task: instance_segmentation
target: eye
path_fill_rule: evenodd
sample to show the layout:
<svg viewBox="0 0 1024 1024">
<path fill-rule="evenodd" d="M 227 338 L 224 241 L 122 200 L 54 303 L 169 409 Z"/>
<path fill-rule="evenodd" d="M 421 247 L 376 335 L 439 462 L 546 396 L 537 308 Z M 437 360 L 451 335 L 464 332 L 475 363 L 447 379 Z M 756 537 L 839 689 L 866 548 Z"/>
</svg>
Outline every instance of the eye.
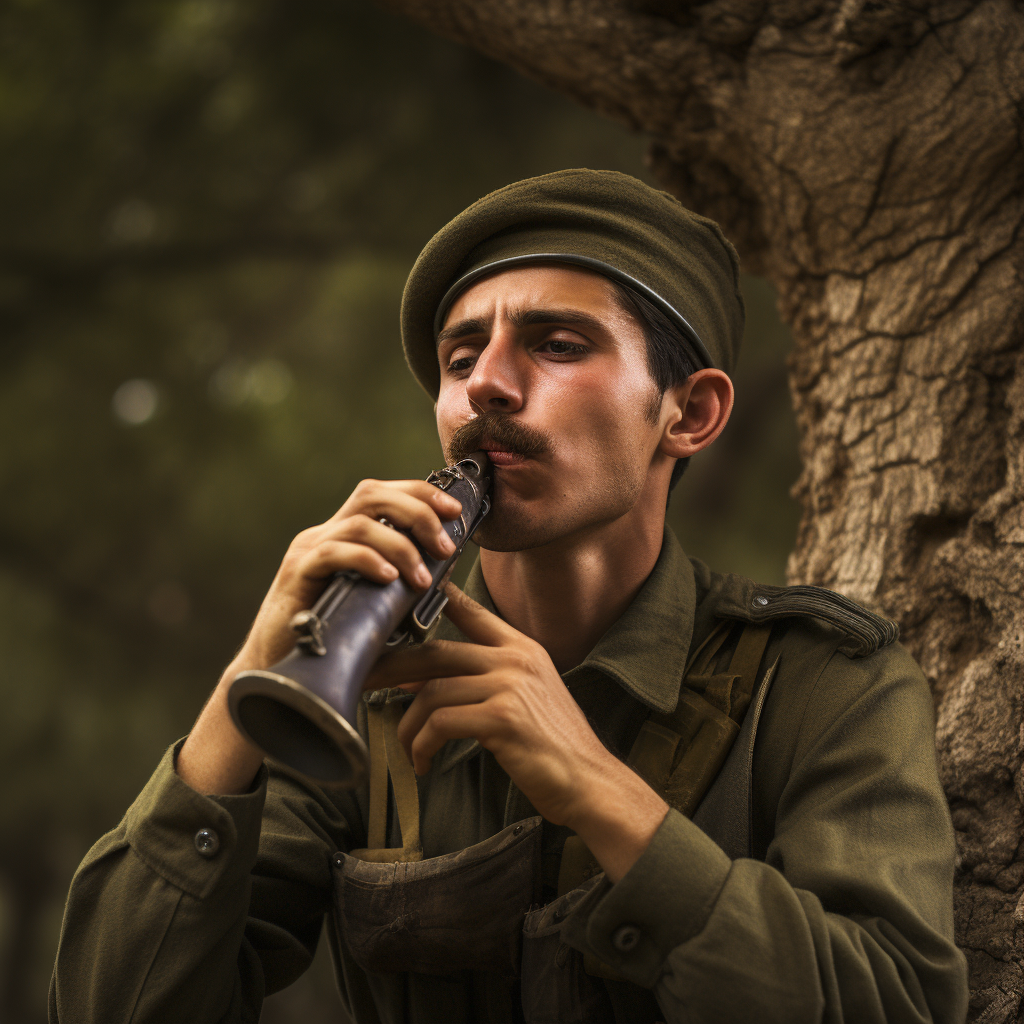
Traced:
<svg viewBox="0 0 1024 1024">
<path fill-rule="evenodd" d="M 467 373 L 471 370 L 476 358 L 477 352 L 475 348 L 464 344 L 453 347 L 448 356 L 445 371 L 449 374 L 455 375 Z"/>
<path fill-rule="evenodd" d="M 548 350 L 551 354 L 561 356 L 576 356 L 586 354 L 589 350 L 587 346 L 579 343 L 563 339 L 553 338 L 547 340 L 541 347 Z"/>
</svg>

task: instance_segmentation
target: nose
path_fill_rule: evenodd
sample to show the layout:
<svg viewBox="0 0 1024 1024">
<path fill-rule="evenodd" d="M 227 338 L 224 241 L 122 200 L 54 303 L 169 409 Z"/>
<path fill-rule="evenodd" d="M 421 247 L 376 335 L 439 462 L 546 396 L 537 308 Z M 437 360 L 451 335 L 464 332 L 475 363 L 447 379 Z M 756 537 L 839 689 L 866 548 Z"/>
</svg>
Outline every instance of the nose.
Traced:
<svg viewBox="0 0 1024 1024">
<path fill-rule="evenodd" d="M 518 365 L 518 352 L 513 340 L 498 327 L 478 356 L 466 385 L 467 396 L 472 406 L 479 412 L 495 411 L 512 412 L 518 411 L 523 405 L 522 373 Z"/>
</svg>

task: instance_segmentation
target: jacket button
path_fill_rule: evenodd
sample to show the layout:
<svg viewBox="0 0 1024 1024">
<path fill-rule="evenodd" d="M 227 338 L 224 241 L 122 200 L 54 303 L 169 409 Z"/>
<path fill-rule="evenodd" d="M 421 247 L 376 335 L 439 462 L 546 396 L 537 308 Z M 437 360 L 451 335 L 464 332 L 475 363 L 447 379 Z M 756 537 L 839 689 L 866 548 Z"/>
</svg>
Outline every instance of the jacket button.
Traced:
<svg viewBox="0 0 1024 1024">
<path fill-rule="evenodd" d="M 345 856 L 342 852 L 338 852 L 333 855 L 333 862 L 336 867 L 340 868 L 344 866 Z"/>
<path fill-rule="evenodd" d="M 764 596 L 758 596 L 753 599 L 753 603 L 757 606 L 763 607 L 769 605 L 769 599 Z"/>
<path fill-rule="evenodd" d="M 220 844 L 219 836 L 214 830 L 207 828 L 203 828 L 198 831 L 194 838 L 194 844 L 198 852 L 203 856 L 207 858 L 211 858 L 218 852 Z"/>
<path fill-rule="evenodd" d="M 637 946 L 640 941 L 641 935 L 640 929 L 635 926 L 629 925 L 623 925 L 615 931 L 612 939 L 614 947 L 619 951 L 625 953 L 631 952 Z"/>
</svg>

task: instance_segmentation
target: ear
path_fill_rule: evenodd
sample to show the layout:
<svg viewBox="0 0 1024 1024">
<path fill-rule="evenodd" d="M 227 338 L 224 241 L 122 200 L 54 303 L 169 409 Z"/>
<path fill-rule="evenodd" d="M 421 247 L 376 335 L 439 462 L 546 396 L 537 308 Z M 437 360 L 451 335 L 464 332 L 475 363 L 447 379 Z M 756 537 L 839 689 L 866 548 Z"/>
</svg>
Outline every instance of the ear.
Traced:
<svg viewBox="0 0 1024 1024">
<path fill-rule="evenodd" d="M 710 368 L 693 373 L 685 383 L 666 392 L 663 403 L 663 418 L 668 414 L 659 448 L 662 453 L 675 459 L 687 458 L 707 447 L 717 438 L 727 423 L 733 407 L 734 391 L 730 378 L 720 369 Z"/>
</svg>

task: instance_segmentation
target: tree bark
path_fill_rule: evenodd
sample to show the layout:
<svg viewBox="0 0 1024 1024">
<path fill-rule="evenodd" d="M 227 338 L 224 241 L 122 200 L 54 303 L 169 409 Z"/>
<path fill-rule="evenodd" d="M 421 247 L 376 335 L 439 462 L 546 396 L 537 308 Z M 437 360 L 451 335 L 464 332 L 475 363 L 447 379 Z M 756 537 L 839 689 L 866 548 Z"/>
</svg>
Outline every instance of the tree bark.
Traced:
<svg viewBox="0 0 1024 1024">
<path fill-rule="evenodd" d="M 896 619 L 935 691 L 938 757 L 958 837 L 956 933 L 972 967 L 972 1020 L 989 1024 L 1020 1019 L 1024 981 L 1024 853 L 1021 849 L 1023 612 L 1021 571 L 1024 546 L 1024 377 L 1021 346 L 1022 158 L 1019 115 L 1024 94 L 1024 8 L 1007 0 L 716 0 L 698 4 L 648 0 L 388 0 L 399 11 L 651 136 L 651 166 L 664 185 L 687 205 L 720 221 L 750 269 L 772 280 L 796 341 L 790 369 L 804 468 L 796 489 L 803 517 L 789 569 L 791 580 L 833 587 Z"/>
</svg>

